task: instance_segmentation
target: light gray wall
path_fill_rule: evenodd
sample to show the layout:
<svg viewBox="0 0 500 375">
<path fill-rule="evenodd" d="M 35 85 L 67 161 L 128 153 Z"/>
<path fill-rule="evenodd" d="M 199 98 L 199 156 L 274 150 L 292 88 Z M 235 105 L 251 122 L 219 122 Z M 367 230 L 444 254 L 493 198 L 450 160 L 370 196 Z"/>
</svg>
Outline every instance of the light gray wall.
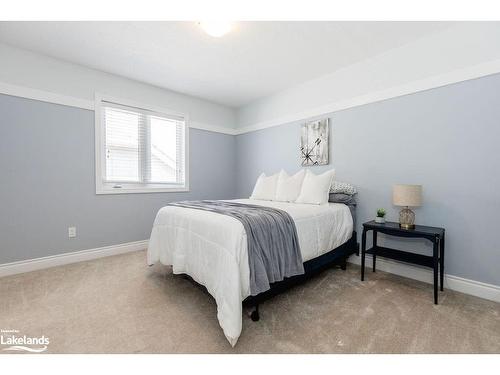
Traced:
<svg viewBox="0 0 500 375">
<path fill-rule="evenodd" d="M 95 195 L 94 148 L 94 112 L 81 109 L 8 96 L 0 94 L 0 264 L 10 262 L 145 239 L 149 237 L 155 214 L 167 202 L 177 200 L 210 198 L 215 199 L 235 197 L 235 140 L 233 136 L 193 129 L 190 130 L 190 193 L 172 193 L 101 195 Z M 77 226 L 77 238 L 68 239 L 67 230 L 69 226 Z"/>
<path fill-rule="evenodd" d="M 312 116 L 311 113 L 317 114 L 344 108 L 347 102 L 365 102 L 368 97 L 376 96 L 386 98 L 394 96 L 396 92 L 412 92 L 407 90 L 419 89 L 458 81 L 462 78 L 472 78 L 471 74 L 484 75 L 488 72 L 498 72 L 497 66 L 500 55 L 500 22 L 459 22 L 448 24 L 449 28 L 417 39 L 369 58 L 344 67 L 330 74 L 317 78 L 257 100 L 238 109 L 237 118 L 239 128 L 270 122 L 279 123 Z"/>
<path fill-rule="evenodd" d="M 378 207 L 385 207 L 388 211 L 388 219 L 397 221 L 398 209 L 391 204 L 392 185 L 398 183 L 411 183 L 422 184 L 424 188 L 424 205 L 416 210 L 417 223 L 445 227 L 447 239 L 445 263 L 447 273 L 500 286 L 500 244 L 496 235 L 500 210 L 500 74 L 345 110 L 328 115 L 331 119 L 331 164 L 325 167 L 313 167 L 314 173 L 334 167 L 339 180 L 350 182 L 358 186 L 358 233 L 363 222 L 373 218 Z M 239 197 L 248 197 L 260 172 L 273 173 L 283 168 L 289 172 L 295 172 L 300 168 L 298 152 L 300 122 L 284 125 L 237 136 L 237 188 Z M 392 246 L 412 247 L 421 252 L 428 252 L 432 249 L 423 241 L 385 241 Z"/>
<path fill-rule="evenodd" d="M 123 195 L 96 195 L 94 177 L 94 116 L 92 111 L 0 95 L 0 264 L 15 261 L 144 239 L 148 239 L 155 214 L 165 203 L 172 200 L 210 198 L 217 199 L 249 196 L 256 178 L 261 171 L 271 173 L 283 168 L 292 173 L 299 169 L 298 147 L 300 123 L 288 124 L 235 137 L 191 129 L 190 146 L 190 193 L 131 194 Z M 416 210 L 418 223 L 445 227 L 447 231 L 447 248 L 446 265 L 448 274 L 500 285 L 500 249 L 495 233 L 500 205 L 500 157 L 498 151 L 500 136 L 500 74 L 330 114 L 332 122 L 332 149 L 330 166 L 313 168 L 317 172 L 335 166 L 338 178 L 356 184 L 359 189 L 358 223 L 371 219 L 379 206 L 388 209 L 389 219 L 397 220 L 397 208 L 391 205 L 391 186 L 395 183 L 420 183 L 424 185 L 424 206 Z M 429 251 L 430 247 L 420 240 L 409 244 L 420 251 Z M 77 226 L 78 236 L 74 239 L 67 239 L 67 226 Z M 397 246 L 409 246 L 406 241 Z"/>
<path fill-rule="evenodd" d="M 167 108 L 189 114 L 190 121 L 229 129 L 234 127 L 236 115 L 234 109 L 215 103 L 188 95 L 143 83 L 116 75 L 74 64 L 37 53 L 0 43 L 0 82 L 21 87 L 23 91 L 30 88 L 46 93 L 67 96 L 71 99 L 76 99 L 92 106 L 96 92 L 131 101 L 161 108 Z"/>
</svg>

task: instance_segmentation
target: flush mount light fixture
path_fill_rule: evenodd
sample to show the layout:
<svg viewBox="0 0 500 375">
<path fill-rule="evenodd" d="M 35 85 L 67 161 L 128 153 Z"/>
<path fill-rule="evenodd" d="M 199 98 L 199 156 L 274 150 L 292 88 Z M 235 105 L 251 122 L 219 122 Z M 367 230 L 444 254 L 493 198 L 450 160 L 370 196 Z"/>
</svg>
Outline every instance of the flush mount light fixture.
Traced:
<svg viewBox="0 0 500 375">
<path fill-rule="evenodd" d="M 227 21 L 202 21 L 198 22 L 199 26 L 209 35 L 213 37 L 221 37 L 231 31 L 232 27 L 232 23 Z"/>
</svg>

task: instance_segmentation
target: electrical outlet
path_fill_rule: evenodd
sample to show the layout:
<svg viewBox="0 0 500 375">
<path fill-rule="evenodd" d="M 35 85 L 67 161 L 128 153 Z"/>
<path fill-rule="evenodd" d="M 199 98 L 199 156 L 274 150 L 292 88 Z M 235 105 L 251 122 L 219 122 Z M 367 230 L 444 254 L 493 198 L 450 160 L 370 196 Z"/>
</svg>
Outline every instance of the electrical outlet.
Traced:
<svg viewBox="0 0 500 375">
<path fill-rule="evenodd" d="M 69 238 L 73 238 L 76 237 L 76 227 L 68 227 L 68 236 Z"/>
</svg>

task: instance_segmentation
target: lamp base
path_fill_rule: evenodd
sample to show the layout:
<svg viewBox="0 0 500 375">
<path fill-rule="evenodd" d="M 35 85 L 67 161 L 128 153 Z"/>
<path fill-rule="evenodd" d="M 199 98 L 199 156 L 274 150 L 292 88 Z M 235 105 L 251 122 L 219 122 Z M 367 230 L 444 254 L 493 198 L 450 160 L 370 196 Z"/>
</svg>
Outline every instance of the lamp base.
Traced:
<svg viewBox="0 0 500 375">
<path fill-rule="evenodd" d="M 399 224 L 400 228 L 405 229 L 415 229 L 415 224 L 405 224 L 401 223 Z"/>
<path fill-rule="evenodd" d="M 414 229 L 415 227 L 415 216 L 414 212 L 407 207 L 405 207 L 400 211 L 399 220 L 399 224 L 401 228 L 406 229 Z"/>
</svg>

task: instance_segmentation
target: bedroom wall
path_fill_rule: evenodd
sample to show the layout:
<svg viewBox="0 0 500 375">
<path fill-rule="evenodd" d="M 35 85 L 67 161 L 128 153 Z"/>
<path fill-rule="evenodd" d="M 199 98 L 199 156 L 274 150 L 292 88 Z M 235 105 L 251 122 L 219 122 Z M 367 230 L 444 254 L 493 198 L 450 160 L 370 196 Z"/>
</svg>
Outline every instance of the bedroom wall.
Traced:
<svg viewBox="0 0 500 375">
<path fill-rule="evenodd" d="M 486 75 L 500 72 L 500 30 L 498 22 L 460 22 L 438 33 L 423 37 L 402 46 L 343 68 L 333 73 L 304 83 L 251 103 L 239 109 L 237 113 L 238 128 L 242 130 L 262 128 L 269 124 L 287 123 L 293 121 L 378 100 L 385 99 Z"/>
<path fill-rule="evenodd" d="M 387 208 L 389 220 L 398 221 L 398 209 L 391 204 L 392 185 L 398 183 L 423 184 L 424 196 L 423 207 L 415 209 L 417 223 L 445 227 L 447 239 L 445 260 L 446 272 L 452 275 L 500 286 L 500 246 L 496 237 L 497 223 L 500 210 L 500 154 L 498 150 L 500 139 L 500 74 L 447 86 L 327 114 L 331 121 L 330 165 L 311 168 L 316 173 L 335 167 L 337 179 L 355 184 L 358 188 L 358 234 L 362 222 L 372 219 L 378 206 Z M 298 147 L 301 121 L 236 136 L 237 168 L 237 189 L 239 197 L 248 197 L 260 172 L 273 173 L 283 168 L 289 172 L 296 172 L 300 167 Z M 411 248 L 424 253 L 431 251 L 431 247 L 422 240 L 394 241 L 381 239 L 390 245 Z"/>
<path fill-rule="evenodd" d="M 190 192 L 184 193 L 123 194 L 119 195 L 95 195 L 94 149 L 94 111 L 5 95 L 0 95 L 0 169 L 1 173 L 0 194 L 0 264 L 146 239 L 149 235 L 156 212 L 169 201 L 189 199 L 211 198 L 215 199 L 235 197 L 235 140 L 234 136 L 190 128 Z M 77 237 L 69 240 L 67 231 L 69 226 L 77 226 Z"/>
<path fill-rule="evenodd" d="M 19 91 L 24 95 L 34 93 L 34 99 L 47 97 L 83 107 L 89 109 L 93 109 L 95 92 L 163 108 L 169 108 L 176 111 L 189 113 L 190 125 L 199 128 L 231 133 L 236 122 L 234 109 L 202 99 L 136 81 L 112 74 L 71 63 L 1 43 L 0 44 L 0 93 L 14 95 Z"/>
</svg>

